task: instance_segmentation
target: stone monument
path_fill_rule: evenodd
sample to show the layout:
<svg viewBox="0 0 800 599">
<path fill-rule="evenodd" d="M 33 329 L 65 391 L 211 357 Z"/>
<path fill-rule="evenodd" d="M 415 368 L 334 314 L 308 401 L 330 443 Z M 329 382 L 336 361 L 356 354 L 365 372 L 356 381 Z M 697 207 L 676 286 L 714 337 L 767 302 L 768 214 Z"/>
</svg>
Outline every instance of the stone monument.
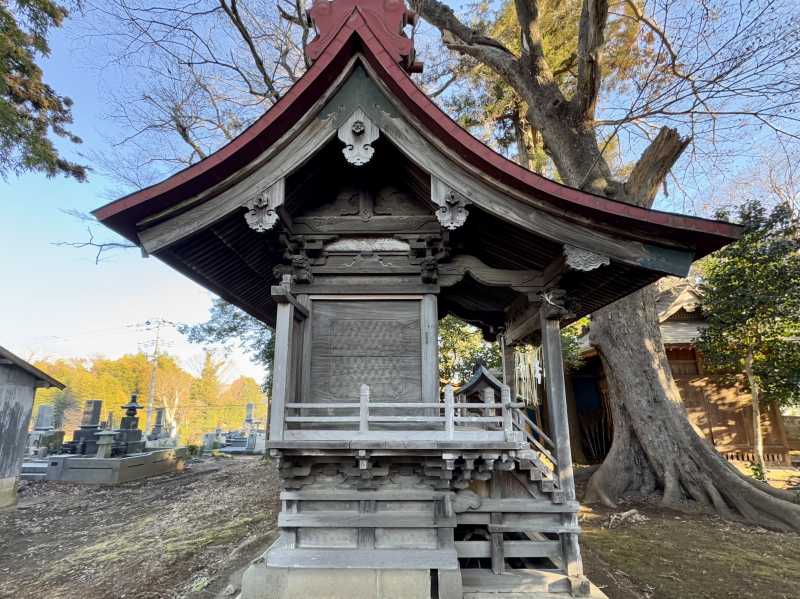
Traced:
<svg viewBox="0 0 800 599">
<path fill-rule="evenodd" d="M 79 430 L 74 431 L 72 440 L 64 443 L 63 448 L 64 453 L 83 455 L 94 455 L 97 451 L 97 440 L 95 434 L 100 428 L 100 421 L 102 406 L 102 400 L 86 400 L 84 407 Z"/>
<path fill-rule="evenodd" d="M 128 403 L 122 406 L 126 411 L 125 415 L 120 422 L 120 427 L 116 434 L 115 443 L 121 447 L 121 452 L 127 455 L 143 452 L 145 448 L 145 441 L 143 438 L 142 431 L 138 429 L 139 419 L 136 412 L 142 407 L 138 402 L 138 394 L 133 393 Z"/>
<path fill-rule="evenodd" d="M 27 455 L 34 457 L 44 457 L 51 453 L 59 451 L 63 444 L 64 430 L 56 430 L 54 423 L 55 423 L 53 406 L 49 405 L 41 405 L 38 410 L 34 428 L 28 435 L 28 440 Z"/>
</svg>

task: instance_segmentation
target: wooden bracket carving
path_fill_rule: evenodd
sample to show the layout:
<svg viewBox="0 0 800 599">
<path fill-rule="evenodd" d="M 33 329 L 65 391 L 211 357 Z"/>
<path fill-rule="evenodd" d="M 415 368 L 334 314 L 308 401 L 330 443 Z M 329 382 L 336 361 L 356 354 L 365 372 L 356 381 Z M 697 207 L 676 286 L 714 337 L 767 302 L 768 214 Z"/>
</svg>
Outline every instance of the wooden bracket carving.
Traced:
<svg viewBox="0 0 800 599">
<path fill-rule="evenodd" d="M 574 315 L 572 306 L 569 299 L 566 295 L 566 291 L 562 289 L 553 289 L 540 293 L 538 296 L 540 300 L 540 311 L 545 318 L 549 320 L 560 320 L 573 317 Z"/>
<path fill-rule="evenodd" d="M 566 258 L 566 264 L 574 270 L 585 271 L 591 271 L 601 266 L 610 264 L 610 258 L 569 244 L 564 244 L 563 251 Z"/>
<path fill-rule="evenodd" d="M 264 232 L 272 229 L 279 219 L 277 209 L 284 203 L 284 179 L 279 179 L 276 183 L 260 192 L 258 196 L 248 201 L 244 206 L 249 210 L 245 215 L 245 219 L 249 227 L 258 232 Z"/>
<path fill-rule="evenodd" d="M 466 206 L 471 203 L 467 197 L 450 187 L 445 183 L 432 175 L 431 180 L 431 201 L 439 207 L 436 213 L 437 218 L 442 226 L 447 229 L 453 230 L 463 225 L 467 219 L 468 213 Z"/>
<path fill-rule="evenodd" d="M 342 152 L 349 163 L 359 166 L 368 163 L 374 153 L 374 148 L 370 145 L 379 137 L 379 129 L 366 115 L 360 107 L 352 113 L 338 129 L 336 136 L 346 145 Z"/>
<path fill-rule="evenodd" d="M 542 288 L 542 272 L 534 270 L 522 270 L 498 269 L 487 266 L 478 258 L 471 255 L 460 254 L 454 256 L 448 261 L 439 264 L 440 284 L 445 287 L 459 283 L 468 272 L 477 281 L 483 285 L 492 286 L 509 287 L 517 291 L 528 293 L 536 292 Z"/>
</svg>

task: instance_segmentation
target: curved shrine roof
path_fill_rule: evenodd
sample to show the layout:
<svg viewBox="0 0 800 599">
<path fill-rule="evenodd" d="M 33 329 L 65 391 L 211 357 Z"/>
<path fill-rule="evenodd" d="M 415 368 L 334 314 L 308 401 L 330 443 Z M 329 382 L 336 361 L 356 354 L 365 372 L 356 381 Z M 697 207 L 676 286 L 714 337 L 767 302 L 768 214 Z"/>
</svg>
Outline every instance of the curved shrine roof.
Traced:
<svg viewBox="0 0 800 599">
<path fill-rule="evenodd" d="M 375 17 L 354 2 L 352 11 L 322 50 L 316 49 L 318 58 L 304 76 L 272 107 L 252 125 L 230 143 L 201 161 L 156 184 L 111 202 L 93 212 L 97 219 L 137 244 L 136 222 L 170 208 L 226 179 L 265 151 L 305 114 L 330 86 L 353 56 L 360 52 L 398 100 L 443 144 L 450 148 L 474 168 L 495 180 L 549 204 L 558 212 L 571 213 L 599 224 L 610 224 L 624 229 L 633 225 L 650 231 L 655 238 L 678 239 L 691 242 L 696 248 L 698 258 L 739 237 L 739 227 L 729 223 L 647 209 L 595 195 L 561 184 L 526 169 L 500 155 L 465 131 L 419 89 L 397 60 L 397 50 L 384 47 L 387 38 L 386 31 L 374 32 Z"/>
</svg>

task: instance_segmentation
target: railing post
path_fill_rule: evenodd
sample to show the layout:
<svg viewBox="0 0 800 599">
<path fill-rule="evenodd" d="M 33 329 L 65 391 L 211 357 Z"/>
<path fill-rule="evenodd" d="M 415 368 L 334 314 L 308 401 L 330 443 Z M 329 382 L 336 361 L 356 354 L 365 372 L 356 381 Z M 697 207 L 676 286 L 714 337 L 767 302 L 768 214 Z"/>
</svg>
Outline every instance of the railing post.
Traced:
<svg viewBox="0 0 800 599">
<path fill-rule="evenodd" d="M 445 421 L 447 438 L 452 440 L 454 436 L 455 421 L 454 418 L 455 414 L 454 403 L 454 394 L 452 385 L 446 385 L 444 390 L 445 410 Z"/>
<path fill-rule="evenodd" d="M 511 391 L 509 386 L 504 384 L 501 388 L 501 398 L 504 436 L 506 441 L 511 441 L 513 436 L 513 426 L 511 400 Z"/>
<path fill-rule="evenodd" d="M 495 402 L 495 394 L 494 390 L 490 387 L 485 387 L 481 392 L 481 398 L 483 403 L 489 406 Z M 487 406 L 484 410 L 484 416 L 486 417 L 493 416 L 493 408 Z"/>
<path fill-rule="evenodd" d="M 361 384 L 360 389 L 360 423 L 359 432 L 364 433 L 369 432 L 369 398 L 370 392 L 368 384 Z"/>
</svg>

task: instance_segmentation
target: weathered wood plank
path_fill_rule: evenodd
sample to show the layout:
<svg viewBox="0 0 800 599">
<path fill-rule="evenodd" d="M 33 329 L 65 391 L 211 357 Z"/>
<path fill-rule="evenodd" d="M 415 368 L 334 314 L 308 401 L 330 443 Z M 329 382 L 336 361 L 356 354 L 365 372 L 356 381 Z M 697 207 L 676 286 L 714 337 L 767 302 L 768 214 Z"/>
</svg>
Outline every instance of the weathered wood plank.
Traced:
<svg viewBox="0 0 800 599">
<path fill-rule="evenodd" d="M 504 553 L 506 558 L 535 557 L 557 557 L 560 553 L 560 541 L 504 541 Z M 491 558 L 491 543 L 487 541 L 456 541 L 455 546 L 459 558 Z"/>
<path fill-rule="evenodd" d="M 446 492 L 418 489 L 410 489 L 399 491 L 384 490 L 374 491 L 356 491 L 332 489 L 326 490 L 281 491 L 280 500 L 305 501 L 358 501 L 363 500 L 386 501 L 434 501 L 442 499 Z"/>
<path fill-rule="evenodd" d="M 475 508 L 470 508 L 467 512 L 474 512 L 535 513 L 577 513 L 580 509 L 580 504 L 576 501 L 566 502 L 562 504 L 554 504 L 548 501 L 538 501 L 532 498 L 515 498 L 483 498 L 479 507 Z"/>
<path fill-rule="evenodd" d="M 455 528 L 457 519 L 437 516 L 432 513 L 422 512 L 404 512 L 363 513 L 352 511 L 315 511 L 304 513 L 280 513 L 278 519 L 278 526 L 282 528 L 295 528 L 299 527 L 320 528 L 353 527 L 362 528 L 366 527 L 375 528 L 429 528 L 444 527 Z"/>
</svg>

